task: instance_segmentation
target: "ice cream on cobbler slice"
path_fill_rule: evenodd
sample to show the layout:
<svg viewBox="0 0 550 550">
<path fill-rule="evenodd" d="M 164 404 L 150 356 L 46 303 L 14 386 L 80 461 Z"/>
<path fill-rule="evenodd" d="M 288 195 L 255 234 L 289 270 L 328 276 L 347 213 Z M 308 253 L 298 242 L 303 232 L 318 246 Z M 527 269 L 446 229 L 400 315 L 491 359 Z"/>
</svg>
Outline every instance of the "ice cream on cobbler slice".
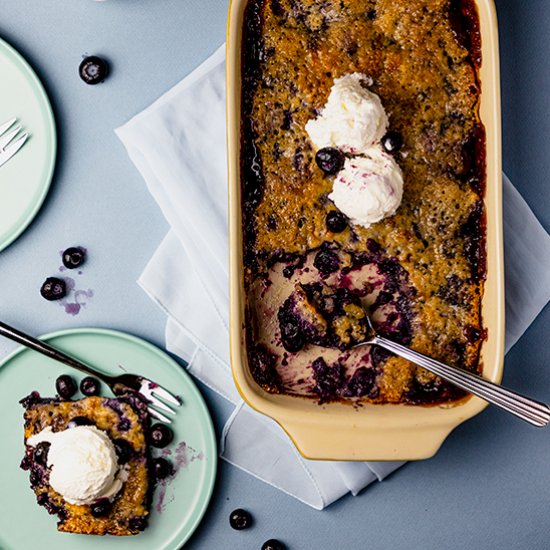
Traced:
<svg viewBox="0 0 550 550">
<path fill-rule="evenodd" d="M 108 398 L 95 396 L 73 401 L 62 401 L 58 399 L 44 399 L 35 392 L 21 401 L 25 409 L 25 426 L 24 430 L 25 452 L 21 467 L 30 472 L 30 482 L 38 503 L 59 518 L 57 529 L 65 532 L 101 535 L 136 535 L 147 526 L 152 489 L 149 452 L 146 434 L 149 419 L 145 405 L 135 396 Z"/>
</svg>

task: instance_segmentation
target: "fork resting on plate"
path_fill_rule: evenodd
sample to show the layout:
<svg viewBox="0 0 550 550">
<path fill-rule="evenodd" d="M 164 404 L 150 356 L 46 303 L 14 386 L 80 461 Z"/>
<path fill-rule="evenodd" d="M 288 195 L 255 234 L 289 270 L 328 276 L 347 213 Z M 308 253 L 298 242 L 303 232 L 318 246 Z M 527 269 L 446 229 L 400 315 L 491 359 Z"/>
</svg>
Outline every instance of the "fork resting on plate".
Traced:
<svg viewBox="0 0 550 550">
<path fill-rule="evenodd" d="M 149 415 L 165 423 L 171 423 L 171 419 L 163 413 L 175 415 L 175 410 L 166 403 L 167 402 L 176 408 L 182 404 L 180 399 L 153 381 L 141 376 L 127 373 L 117 376 L 109 376 L 89 366 L 40 340 L 26 334 L 0 321 L 0 335 L 12 340 L 44 355 L 97 378 L 107 385 L 115 395 L 121 395 L 126 393 L 130 390 L 139 395 L 147 402 Z"/>
</svg>

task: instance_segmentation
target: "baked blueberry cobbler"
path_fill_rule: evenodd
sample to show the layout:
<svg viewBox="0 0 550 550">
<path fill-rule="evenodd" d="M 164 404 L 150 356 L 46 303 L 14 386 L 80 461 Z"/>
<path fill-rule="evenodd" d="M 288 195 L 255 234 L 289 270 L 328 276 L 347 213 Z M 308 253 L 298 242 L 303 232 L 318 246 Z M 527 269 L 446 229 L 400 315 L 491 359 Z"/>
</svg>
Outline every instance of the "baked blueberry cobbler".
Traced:
<svg viewBox="0 0 550 550">
<path fill-rule="evenodd" d="M 149 420 L 146 405 L 136 396 L 109 398 L 93 396 L 69 402 L 62 397 L 47 399 L 34 392 L 23 400 L 25 424 L 24 436 L 26 452 L 21 467 L 30 472 L 30 482 L 38 503 L 60 519 L 57 525 L 58 531 L 97 535 L 134 535 L 146 528 L 153 484 L 147 434 Z M 77 387 L 70 383 L 70 377 L 60 377 L 57 384 L 60 395 L 72 395 Z"/>
<path fill-rule="evenodd" d="M 256 382 L 268 391 L 331 401 L 422 404 L 438 404 L 463 399 L 466 394 L 413 364 L 375 347 L 352 348 L 367 337 L 366 308 L 380 334 L 447 363 L 479 373 L 480 346 L 485 337 L 480 311 L 485 277 L 485 132 L 479 116 L 481 48 L 478 16 L 474 0 L 249 0 L 245 13 L 242 62 L 242 126 L 241 169 L 246 305 L 246 341 L 249 365 Z"/>
</svg>

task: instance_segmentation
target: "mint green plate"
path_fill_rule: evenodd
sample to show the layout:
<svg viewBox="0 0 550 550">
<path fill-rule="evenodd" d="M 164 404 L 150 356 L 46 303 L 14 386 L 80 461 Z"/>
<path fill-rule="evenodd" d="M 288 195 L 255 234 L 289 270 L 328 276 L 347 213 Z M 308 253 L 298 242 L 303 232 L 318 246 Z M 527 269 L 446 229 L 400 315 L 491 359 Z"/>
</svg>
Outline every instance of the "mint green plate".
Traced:
<svg viewBox="0 0 550 550">
<path fill-rule="evenodd" d="M 25 60 L 10 46 L 0 38 L 0 124 L 16 116 L 24 130 L 30 132 L 30 137 L 22 148 L 16 155 L 0 168 L 0 251 L 13 242 L 29 225 L 39 210 L 47 194 L 53 174 L 57 149 L 54 117 L 49 101 L 42 85 L 34 72 Z"/>
<path fill-rule="evenodd" d="M 56 377 L 63 373 L 71 373 L 77 381 L 84 377 L 80 373 L 28 349 L 18 349 L 0 364 L 0 545 L 1 550 L 61 549 L 82 550 L 177 550 L 186 542 L 202 519 L 212 494 L 217 464 L 217 455 L 214 431 L 207 408 L 198 390 L 185 370 L 163 352 L 145 341 L 122 333 L 99 329 L 75 329 L 52 334 L 44 337 L 52 345 L 111 374 L 121 373 L 120 364 L 129 372 L 143 375 L 157 382 L 182 398 L 183 402 L 172 425 L 175 433 L 174 441 L 169 448 L 174 453 L 179 443 L 185 442 L 189 450 L 187 454 L 187 466 L 183 466 L 165 488 L 162 511 L 157 510 L 163 487 L 156 488 L 148 529 L 136 536 L 124 537 L 76 535 L 56 532 L 56 516 L 50 516 L 45 509 L 37 505 L 34 494 L 29 486 L 29 474 L 18 467 L 24 452 L 23 437 L 23 408 L 17 401 L 35 389 L 45 396 L 54 396 Z M 103 395 L 111 395 L 107 388 L 103 388 Z"/>
</svg>

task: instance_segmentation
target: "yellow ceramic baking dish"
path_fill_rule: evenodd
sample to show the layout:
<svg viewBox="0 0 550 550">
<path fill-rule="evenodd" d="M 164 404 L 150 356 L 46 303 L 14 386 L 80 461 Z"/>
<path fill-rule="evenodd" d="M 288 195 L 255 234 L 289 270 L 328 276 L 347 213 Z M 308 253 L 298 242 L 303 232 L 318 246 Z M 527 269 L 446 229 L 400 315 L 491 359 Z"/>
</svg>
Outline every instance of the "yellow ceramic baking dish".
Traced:
<svg viewBox="0 0 550 550">
<path fill-rule="evenodd" d="M 231 0 L 227 34 L 227 114 L 229 181 L 230 259 L 231 363 L 235 382 L 244 400 L 253 408 L 277 421 L 291 438 L 302 455 L 312 459 L 353 460 L 416 460 L 433 456 L 450 432 L 461 423 L 482 411 L 486 405 L 480 398 L 472 397 L 450 406 L 368 405 L 356 407 L 340 403 L 331 403 L 320 406 L 315 400 L 267 393 L 254 380 L 248 367 L 244 327 L 245 298 L 243 280 L 242 226 L 239 159 L 241 140 L 241 51 L 244 9 L 248 0 Z M 498 40 L 496 12 L 493 0 L 477 0 L 482 41 L 481 94 L 481 118 L 486 130 L 487 185 L 485 198 L 487 221 L 487 276 L 482 306 L 483 323 L 489 334 L 481 350 L 483 377 L 498 383 L 502 376 L 504 348 L 504 292 L 501 193 L 501 137 Z"/>
</svg>

